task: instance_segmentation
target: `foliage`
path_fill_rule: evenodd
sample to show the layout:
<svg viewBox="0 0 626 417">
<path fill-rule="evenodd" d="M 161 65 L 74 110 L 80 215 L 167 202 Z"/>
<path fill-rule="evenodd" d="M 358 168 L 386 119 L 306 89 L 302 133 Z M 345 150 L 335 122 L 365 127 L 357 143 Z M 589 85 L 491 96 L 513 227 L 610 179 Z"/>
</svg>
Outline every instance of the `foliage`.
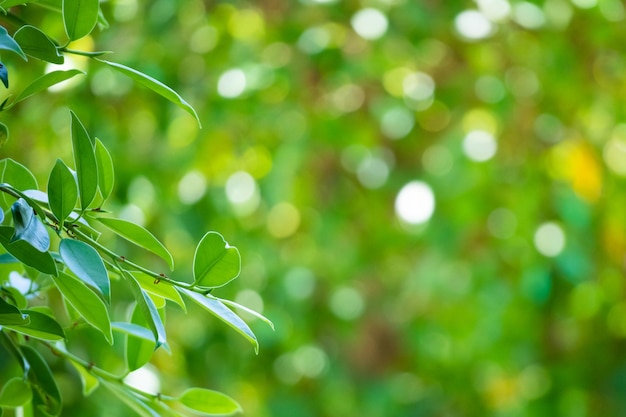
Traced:
<svg viewBox="0 0 626 417">
<path fill-rule="evenodd" d="M 216 415 L 231 415 L 242 410 L 228 395 L 201 388 L 189 388 L 177 397 L 142 390 L 127 383 L 125 379 L 131 372 L 144 366 L 158 349 L 170 350 L 165 325 L 166 300 L 186 309 L 183 295 L 197 303 L 245 337 L 258 353 L 257 338 L 245 322 L 226 306 L 237 307 L 236 303 L 216 297 L 210 292 L 236 278 L 241 270 L 240 253 L 217 232 L 207 232 L 196 248 L 193 261 L 193 282 L 178 280 L 137 263 L 112 248 L 112 234 L 160 258 L 161 267 L 174 271 L 174 258 L 168 249 L 150 232 L 140 224 L 111 216 L 104 206 L 114 190 L 115 175 L 113 158 L 102 141 L 89 133 L 75 112 L 70 111 L 69 129 L 74 168 L 58 158 L 49 174 L 45 191 L 41 190 L 35 175 L 25 166 L 11 158 L 0 159 L 0 235 L 2 274 L 0 278 L 0 353 L 3 375 L 0 396 L 0 410 L 21 409 L 21 415 L 58 416 L 63 412 L 63 397 L 48 354 L 61 358 L 81 377 L 85 397 L 101 385 L 138 414 L 143 416 Z M 67 41 L 63 46 L 38 27 L 22 20 L 20 4 L 5 0 L 0 3 L 4 22 L 15 27 L 12 35 L 0 25 L 0 49 L 13 53 L 11 58 L 34 59 L 61 65 L 68 54 L 83 56 L 113 68 L 187 111 L 200 123 L 195 110 L 172 89 L 150 76 L 121 64 L 99 58 L 107 52 L 71 50 L 70 43 L 90 35 L 97 25 L 108 26 L 98 0 L 70 0 L 31 3 L 27 7 L 41 7 L 34 16 L 51 16 L 62 19 Z M 7 96 L 0 107 L 5 112 L 36 94 L 85 72 L 72 69 L 47 72 L 33 80 L 18 93 Z M 123 344 L 123 367 L 102 365 L 93 360 L 95 343 L 105 345 L 109 356 L 114 358 Z M 0 77 L 7 89 L 14 74 L 0 63 Z M 93 340 L 87 344 L 74 341 L 84 332 Z M 116 285 L 132 298 L 115 295 Z M 3 124 L 3 145 L 8 138 L 8 128 Z"/>
</svg>

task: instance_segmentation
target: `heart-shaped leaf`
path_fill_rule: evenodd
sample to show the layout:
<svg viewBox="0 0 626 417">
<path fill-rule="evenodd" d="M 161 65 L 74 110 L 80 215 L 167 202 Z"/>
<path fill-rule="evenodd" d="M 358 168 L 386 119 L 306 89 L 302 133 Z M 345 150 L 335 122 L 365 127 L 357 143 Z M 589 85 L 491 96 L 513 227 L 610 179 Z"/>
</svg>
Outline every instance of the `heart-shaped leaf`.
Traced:
<svg viewBox="0 0 626 417">
<path fill-rule="evenodd" d="M 27 242 L 40 252 L 45 252 L 49 249 L 50 243 L 50 237 L 45 227 L 39 218 L 35 214 L 33 208 L 23 198 L 19 198 L 11 207 L 14 225 L 14 234 L 10 242 L 22 240 Z"/>
<path fill-rule="evenodd" d="M 218 232 L 207 232 L 199 243 L 195 252 L 193 266 L 194 284 L 198 286 L 211 288 L 223 286 L 238 276 L 241 269 L 241 260 L 239 252 L 237 248 L 230 246 Z"/>
<path fill-rule="evenodd" d="M 72 239 L 62 239 L 59 248 L 59 253 L 63 261 L 72 272 L 80 279 L 101 294 L 106 302 L 110 304 L 110 281 L 103 261 L 97 251 L 89 245 L 83 242 Z"/>
</svg>

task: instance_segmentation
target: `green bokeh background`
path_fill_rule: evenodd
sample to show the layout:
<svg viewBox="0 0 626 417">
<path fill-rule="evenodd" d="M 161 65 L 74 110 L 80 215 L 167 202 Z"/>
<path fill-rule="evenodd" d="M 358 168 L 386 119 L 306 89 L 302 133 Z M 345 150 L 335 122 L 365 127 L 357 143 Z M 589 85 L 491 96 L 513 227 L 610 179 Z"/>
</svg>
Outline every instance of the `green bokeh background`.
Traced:
<svg viewBox="0 0 626 417">
<path fill-rule="evenodd" d="M 215 293 L 261 311 L 277 325 L 275 331 L 246 315 L 261 344 L 259 355 L 238 335 L 190 304 L 188 314 L 170 305 L 167 326 L 172 355 L 158 350 L 149 368 L 160 375 L 161 391 L 174 394 L 192 385 L 221 390 L 241 402 L 247 417 L 466 416 L 618 416 L 626 408 L 626 308 L 624 277 L 626 246 L 626 147 L 625 8 L 619 0 L 471 1 L 284 1 L 117 0 L 101 3 L 111 27 L 77 43 L 74 48 L 116 51 L 108 59 L 142 70 L 176 89 L 198 110 L 203 129 L 184 111 L 95 62 L 77 58 L 73 64 L 89 73 L 62 91 L 33 98 L 0 115 L 12 136 L 0 152 L 32 168 L 43 185 L 57 157 L 70 161 L 69 108 L 110 148 L 116 167 L 117 183 L 109 209 L 147 226 L 172 250 L 178 266 L 173 278 L 189 280 L 194 246 L 208 229 L 218 231 L 242 252 L 243 268 L 240 278 Z M 64 393 L 66 415 L 133 415 L 101 389 L 83 401 L 76 373 L 50 356 Z M 435 195 L 435 211 L 427 222 L 412 226 L 398 217 L 394 205 L 401 188 L 412 181 L 427 183 Z M 72 336 L 100 367 L 120 367 L 121 347 L 112 358 L 101 335 L 82 331 Z M 385 15 L 389 25 L 381 37 L 369 40 L 359 36 L 352 24 L 356 12 L 373 7 Z M 11 77 L 11 92 L 18 92 L 45 69 L 43 64 L 2 55 Z M 482 163 L 467 156 L 462 144 L 470 131 L 489 132 L 497 142 L 497 154 Z M 555 224 L 565 235 L 565 246 L 557 256 L 545 256 L 537 249 L 536 232 L 544 223 Z M 463 37 L 462 12 L 475 9 L 492 18 L 491 32 L 481 40 Z M 246 90 L 232 99 L 218 94 L 219 78 L 233 68 L 245 76 Z M 431 77 L 435 93 L 420 100 L 410 99 L 410 81 L 417 73 Z M 52 12 L 39 23 L 52 36 L 64 40 L 62 19 Z M 243 204 L 234 204 L 225 190 L 244 196 L 252 178 L 254 195 Z M 111 314 L 123 319 L 130 299 L 121 285 L 113 295 L 129 301 Z M 42 12 L 32 5 L 19 12 L 25 18 L 39 19 Z M 119 249 L 140 260 L 145 255 L 117 242 Z M 155 268 L 165 268 L 152 258 L 142 259 Z"/>
</svg>

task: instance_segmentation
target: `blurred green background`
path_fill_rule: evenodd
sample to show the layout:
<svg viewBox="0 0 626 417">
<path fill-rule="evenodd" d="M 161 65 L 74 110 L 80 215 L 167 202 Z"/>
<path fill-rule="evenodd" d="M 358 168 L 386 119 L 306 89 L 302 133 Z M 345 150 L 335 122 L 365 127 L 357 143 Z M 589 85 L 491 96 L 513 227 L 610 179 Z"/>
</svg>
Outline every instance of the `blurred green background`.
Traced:
<svg viewBox="0 0 626 417">
<path fill-rule="evenodd" d="M 175 305 L 168 310 L 168 332 L 173 355 L 158 351 L 149 367 L 135 376 L 140 384 L 174 394 L 193 384 L 225 392 L 241 402 L 247 417 L 618 416 L 626 409 L 626 306 L 624 276 L 626 245 L 626 113 L 625 7 L 620 0 L 472 1 L 351 0 L 286 1 L 116 0 L 101 4 L 112 27 L 74 45 L 76 49 L 115 50 L 109 59 L 140 69 L 178 90 L 199 112 L 203 128 L 184 112 L 104 66 L 77 58 L 70 66 L 89 69 L 89 75 L 44 98 L 33 98 L 1 115 L 11 129 L 11 141 L 0 151 L 34 170 L 43 185 L 57 157 L 70 161 L 69 108 L 111 149 L 118 179 L 110 209 L 149 227 L 173 251 L 178 267 L 175 278 L 189 279 L 194 246 L 207 230 L 216 230 L 241 251 L 244 266 L 239 279 L 216 293 L 266 314 L 276 324 L 276 332 L 247 316 L 262 345 L 259 355 L 238 335 L 190 304 L 187 316 Z M 101 389 L 82 402 L 77 375 L 51 357 L 62 386 L 67 415 L 133 415 Z M 45 68 L 16 61 L 7 62 L 14 90 L 19 91 Z M 53 36 L 64 39 L 61 17 L 52 13 L 40 24 Z M 107 345 L 93 332 L 92 349 Z M 29 5 L 20 14 L 39 16 Z M 160 389 L 153 380 L 154 372 L 160 373 Z"/>
</svg>

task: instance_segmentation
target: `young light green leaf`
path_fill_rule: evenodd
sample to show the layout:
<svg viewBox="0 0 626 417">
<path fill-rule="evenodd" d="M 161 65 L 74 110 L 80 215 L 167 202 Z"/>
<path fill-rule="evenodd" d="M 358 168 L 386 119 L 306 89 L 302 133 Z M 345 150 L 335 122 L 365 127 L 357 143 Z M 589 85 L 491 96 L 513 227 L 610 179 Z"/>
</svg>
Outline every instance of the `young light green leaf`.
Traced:
<svg viewBox="0 0 626 417">
<path fill-rule="evenodd" d="M 188 409 L 200 415 L 206 416 L 223 415 L 230 415 L 243 411 L 238 403 L 228 396 L 220 392 L 201 388 L 189 388 L 177 400 Z"/>
<path fill-rule="evenodd" d="M 102 142 L 97 137 L 95 140 L 95 150 L 98 172 L 98 184 L 102 198 L 106 201 L 112 192 L 114 185 L 114 168 L 112 159 L 110 154 Z"/>
<path fill-rule="evenodd" d="M 102 333 L 109 344 L 113 345 L 113 338 L 111 324 L 109 314 L 105 305 L 100 298 L 81 281 L 61 271 L 58 277 L 52 277 L 54 283 L 62 295 L 78 313 L 82 316 L 84 320 Z"/>
<path fill-rule="evenodd" d="M 117 332 L 123 333 L 143 340 L 151 342 L 151 352 L 153 351 L 154 341 L 154 336 L 150 330 L 138 324 L 125 322 L 112 322 L 112 329 Z"/>
<path fill-rule="evenodd" d="M 50 243 L 50 237 L 45 227 L 39 218 L 35 214 L 33 208 L 21 197 L 11 206 L 11 210 L 13 218 L 14 228 L 14 234 L 11 240 L 12 243 L 19 240 L 27 242 L 40 252 L 45 252 L 49 249 Z"/>
<path fill-rule="evenodd" d="M 85 369 L 82 365 L 72 360 L 68 361 L 74 366 L 80 376 L 83 389 L 83 394 L 85 397 L 91 395 L 95 389 L 99 386 L 99 380 Z"/>
<path fill-rule="evenodd" d="M 128 389 L 123 385 L 115 384 L 102 379 L 102 384 L 114 394 L 119 399 L 132 409 L 138 417 L 161 417 L 158 413 L 149 407 L 147 404 L 137 397 Z"/>
<path fill-rule="evenodd" d="M 4 146 L 7 142 L 9 137 L 9 131 L 8 127 L 4 124 L 0 122 L 0 148 Z"/>
<path fill-rule="evenodd" d="M 48 191 L 49 205 L 52 212 L 59 222 L 63 223 L 73 210 L 76 204 L 78 194 L 78 190 L 75 179 L 69 168 L 58 158 L 51 172 L 48 183 Z"/>
<path fill-rule="evenodd" d="M 35 58 L 55 64 L 63 64 L 64 60 L 63 55 L 59 54 L 57 47 L 51 39 L 44 33 L 36 27 L 29 25 L 24 25 L 14 33 L 14 39 L 21 47 L 24 53 Z"/>
<path fill-rule="evenodd" d="M 30 365 L 30 369 L 28 373 L 28 377 L 32 384 L 38 388 L 32 390 L 34 396 L 32 403 L 35 409 L 40 412 L 35 415 L 41 415 L 40 411 L 44 411 L 44 415 L 56 416 L 60 415 L 62 405 L 62 401 L 60 392 L 53 375 L 45 359 L 36 350 L 29 346 L 22 345 L 21 350 L 26 360 Z"/>
<path fill-rule="evenodd" d="M 27 325 L 7 325 L 3 327 L 34 338 L 45 340 L 54 341 L 63 340 L 65 337 L 63 330 L 56 320 L 46 314 L 33 310 L 28 310 L 26 309 L 22 312 L 29 315 L 30 321 Z"/>
<path fill-rule="evenodd" d="M 59 246 L 59 253 L 63 261 L 72 272 L 81 280 L 101 294 L 106 302 L 110 304 L 110 282 L 109 277 L 102 259 L 96 250 L 86 243 L 77 240 L 69 239 L 62 239 Z"/>
<path fill-rule="evenodd" d="M 98 18 L 99 4 L 99 0 L 63 0 L 62 5 L 62 10 L 63 20 L 66 32 L 70 40 L 74 41 L 88 35 L 95 28 Z"/>
<path fill-rule="evenodd" d="M 84 72 L 76 69 L 69 70 L 59 70 L 48 73 L 38 78 L 29 85 L 21 92 L 18 95 L 8 108 L 12 107 L 16 104 L 38 93 L 47 89 L 52 86 L 67 80 L 79 74 L 85 74 Z"/>
<path fill-rule="evenodd" d="M 134 277 L 134 276 L 126 271 L 123 271 L 123 275 L 128 283 L 132 293 L 137 303 L 137 308 L 142 312 L 148 326 L 153 333 L 156 344 L 154 348 L 155 350 L 161 346 L 169 350 L 166 339 L 165 327 L 157 309 L 149 295 L 144 291 Z"/>
<path fill-rule="evenodd" d="M 248 340 L 254 347 L 256 353 L 258 354 L 259 345 L 255 335 L 244 321 L 217 299 L 205 296 L 186 289 L 178 289 L 206 310 L 208 311 L 224 322 Z"/>
<path fill-rule="evenodd" d="M 17 54 L 22 57 L 26 62 L 28 59 L 20 47 L 20 46 L 8 33 L 6 29 L 2 26 L 0 26 L 0 50 L 8 50 L 13 52 Z"/>
<path fill-rule="evenodd" d="M 223 286 L 238 276 L 241 269 L 241 260 L 237 248 L 230 246 L 218 232 L 207 232 L 199 243 L 195 252 L 193 265 L 194 281 L 195 285 L 210 288 Z"/>
<path fill-rule="evenodd" d="M 0 407 L 17 408 L 32 400 L 32 393 L 30 385 L 20 377 L 16 377 L 7 381 L 6 383 L 0 392 Z"/>
<path fill-rule="evenodd" d="M 186 306 L 180 294 L 173 285 L 161 282 L 157 282 L 154 278 L 152 278 L 147 275 L 140 272 L 134 272 L 133 275 L 142 288 L 149 293 L 172 301 L 179 305 L 182 309 L 186 311 Z"/>
<path fill-rule="evenodd" d="M 131 372 L 144 366 L 150 359 L 155 349 L 155 338 L 151 331 L 147 329 L 148 323 L 141 309 L 136 304 L 131 317 L 131 323 L 126 324 L 138 327 L 136 328 L 125 328 L 133 331 L 126 334 L 125 357 L 128 371 Z M 143 329 L 137 337 L 138 329 Z"/>
<path fill-rule="evenodd" d="M 218 298 L 217 299 L 226 305 L 243 311 L 259 319 L 264 322 L 273 330 L 275 329 L 273 323 L 267 318 L 261 314 L 249 308 L 232 301 L 224 299 Z"/>
<path fill-rule="evenodd" d="M 54 275 L 58 274 L 56 264 L 49 252 L 40 252 L 27 242 L 19 240 L 11 243 L 11 238 L 14 234 L 14 230 L 12 227 L 4 226 L 0 226 L 0 243 L 7 251 L 9 253 L 24 264 L 34 268 L 43 273 Z"/>
<path fill-rule="evenodd" d="M 30 321 L 28 315 L 24 314 L 16 307 L 8 303 L 2 298 L 0 296 L 0 326 L 9 325 L 28 325 Z"/>
<path fill-rule="evenodd" d="M 108 65 L 158 94 L 185 110 L 195 118 L 200 128 L 201 126 L 201 122 L 194 108 L 187 102 L 176 92 L 168 86 L 153 78 L 139 71 L 121 64 L 99 59 L 97 60 Z"/>
<path fill-rule="evenodd" d="M 11 304 L 19 309 L 24 309 L 28 307 L 28 302 L 25 296 L 16 288 L 8 286 L 0 287 L 0 292 L 3 296 L 7 298 L 10 303 Z M 21 280 L 21 277 L 19 273 L 13 272 L 8 275 L 11 277 L 13 273 L 17 274 Z M 27 321 L 20 323 L 14 323 L 17 324 L 27 324 Z"/>
<path fill-rule="evenodd" d="M 71 112 L 71 131 L 73 150 L 81 208 L 86 209 L 93 200 L 97 191 L 98 183 L 98 177 L 97 164 L 94 147 L 94 142 L 90 137 L 86 130 L 74 112 Z"/>
<path fill-rule="evenodd" d="M 153 253 L 160 257 L 167 262 L 172 271 L 174 268 L 174 264 L 173 257 L 161 242 L 147 230 L 141 226 L 125 220 L 104 217 L 102 218 L 97 218 L 97 220 L 112 231 L 133 243 Z"/>
</svg>

